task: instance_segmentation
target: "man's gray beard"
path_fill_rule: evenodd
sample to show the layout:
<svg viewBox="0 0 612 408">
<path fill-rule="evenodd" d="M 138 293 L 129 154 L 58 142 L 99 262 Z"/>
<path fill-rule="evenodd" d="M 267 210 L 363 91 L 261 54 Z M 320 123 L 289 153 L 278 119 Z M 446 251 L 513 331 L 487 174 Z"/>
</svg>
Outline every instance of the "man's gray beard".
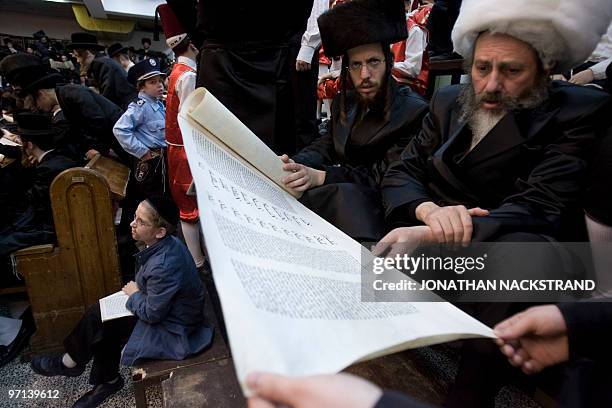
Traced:
<svg viewBox="0 0 612 408">
<path fill-rule="evenodd" d="M 504 110 L 496 110 L 492 111 L 483 109 L 478 109 L 467 122 L 472 132 L 472 138 L 470 150 L 474 148 L 497 124 L 506 114 L 508 112 Z"/>
<path fill-rule="evenodd" d="M 527 109 L 533 109 L 539 106 L 548 99 L 548 82 L 546 77 L 542 77 L 526 94 L 518 98 L 510 97 L 503 97 L 497 93 L 497 95 L 488 93 L 484 94 L 476 95 L 471 82 L 466 83 L 459 96 L 458 101 L 461 107 L 460 114 L 460 121 L 465 122 L 472 128 L 473 121 L 483 122 L 489 121 L 493 118 L 501 118 L 508 112 L 515 112 Z M 482 101 L 489 98 L 498 99 L 502 106 L 501 109 L 495 111 L 485 110 L 481 108 Z"/>
</svg>

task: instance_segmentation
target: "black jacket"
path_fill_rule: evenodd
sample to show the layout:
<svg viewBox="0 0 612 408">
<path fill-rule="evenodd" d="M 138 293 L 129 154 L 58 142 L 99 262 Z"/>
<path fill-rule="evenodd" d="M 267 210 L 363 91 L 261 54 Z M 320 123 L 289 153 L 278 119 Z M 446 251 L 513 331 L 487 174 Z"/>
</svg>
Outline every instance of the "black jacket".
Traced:
<svg viewBox="0 0 612 408">
<path fill-rule="evenodd" d="M 65 170 L 77 166 L 73 160 L 55 151 L 49 151 L 43 158 L 39 164 L 35 167 L 32 179 L 33 183 L 28 193 L 29 202 L 34 214 L 32 221 L 32 226 L 44 230 L 53 231 L 54 227 L 50 196 L 50 187 L 55 177 Z"/>
<path fill-rule="evenodd" d="M 461 89 L 459 85 L 442 88 L 431 100 L 431 112 L 423 122 L 423 129 L 402 154 L 402 160 L 389 169 L 383 182 L 383 196 L 385 201 L 387 221 L 396 226 L 416 224 L 415 209 L 422 202 L 431 201 L 440 205 L 453 205 L 462 204 L 468 207 L 478 206 L 491 210 L 488 217 L 474 217 L 474 240 L 492 240 L 501 234 L 518 231 L 545 234 L 559 237 L 562 230 L 575 231 L 565 227 L 567 221 L 575 222 L 580 195 L 583 189 L 588 163 L 592 156 L 596 142 L 611 119 L 612 106 L 610 97 L 602 91 L 558 83 L 550 85 L 549 99 L 536 109 L 506 115 L 472 151 L 467 154 L 471 138 L 471 132 L 466 124 L 459 121 L 459 106 L 457 99 Z"/>
<path fill-rule="evenodd" d="M 586 213 L 597 222 L 608 226 L 612 226 L 612 180 L 610 176 L 612 175 L 612 128 L 609 128 L 606 135 L 599 145 L 597 154 L 593 163 L 590 173 L 587 190 L 585 195 L 584 206 Z"/>
<path fill-rule="evenodd" d="M 126 110 L 129 103 L 137 98 L 138 92 L 136 88 L 128 82 L 126 72 L 117 62 L 110 58 L 105 56 L 99 56 L 92 61 L 87 73 L 93 78 L 97 87 L 102 95 L 115 104 Z"/>
<path fill-rule="evenodd" d="M 95 149 L 103 154 L 107 153 L 114 139 L 113 127 L 122 114 L 121 108 L 107 99 L 84 86 L 68 84 L 56 87 L 56 93 L 61 109 L 60 116 L 56 117 L 55 122 L 68 128 L 70 137 L 74 142 L 81 157 L 88 149 Z M 61 123 L 62 115 L 66 123 Z"/>
<path fill-rule="evenodd" d="M 561 311 L 566 322 L 570 355 L 570 359 L 589 358 L 598 361 L 612 361 L 612 350 L 610 346 L 612 343 L 612 305 L 609 301 L 595 302 L 582 301 L 584 302 L 560 303 L 558 306 Z"/>
<path fill-rule="evenodd" d="M 332 105 L 332 114 L 327 133 L 292 157 L 295 162 L 326 171 L 325 184 L 350 182 L 362 184 L 378 188 L 389 165 L 399 159 L 401 153 L 421 127 L 422 120 L 427 112 L 427 102 L 409 88 L 393 83 L 392 95 L 393 99 L 389 119 L 385 120 L 382 112 L 370 111 L 360 120 L 358 120 L 359 111 L 354 90 L 347 93 L 347 104 L 348 108 L 346 123 L 342 124 L 340 120 L 340 110 L 337 96 Z"/>
<path fill-rule="evenodd" d="M 355 94 L 351 92 L 347 95 L 347 104 L 348 108 L 346 124 L 341 123 L 338 99 L 332 104 L 332 117 L 329 123 L 328 132 L 292 158 L 297 162 L 314 168 L 326 170 L 326 176 L 324 185 L 311 189 L 304 194 L 301 201 L 312 210 L 353 238 L 362 241 L 376 241 L 386 233 L 380 189 L 384 174 L 391 163 L 399 159 L 400 154 L 421 127 L 422 120 L 427 111 L 427 104 L 422 98 L 407 87 L 399 87 L 393 82 L 392 95 L 393 100 L 388 120 L 382 112 L 371 110 L 358 120 L 360 115 Z"/>
<path fill-rule="evenodd" d="M 306 30 L 306 24 L 312 9 L 313 0 L 295 0 L 290 3 L 283 0 L 268 0 L 263 8 L 260 3 L 247 0 L 226 1 L 210 0 L 199 0 L 198 5 L 198 16 L 197 27 L 203 39 L 233 43 L 238 46 L 246 41 L 251 42 L 258 42 L 263 41 L 279 45 L 286 42 L 297 34 L 301 35 Z"/>
</svg>

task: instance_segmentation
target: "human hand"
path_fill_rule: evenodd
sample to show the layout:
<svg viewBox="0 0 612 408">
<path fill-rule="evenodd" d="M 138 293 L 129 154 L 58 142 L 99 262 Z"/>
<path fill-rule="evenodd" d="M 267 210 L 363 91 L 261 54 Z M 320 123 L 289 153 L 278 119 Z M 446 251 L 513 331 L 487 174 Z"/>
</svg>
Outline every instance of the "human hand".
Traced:
<svg viewBox="0 0 612 408">
<path fill-rule="evenodd" d="M 594 75 L 592 70 L 590 69 L 586 69 L 572 76 L 569 80 L 569 82 L 575 84 L 580 85 L 584 85 L 589 83 L 593 81 L 594 79 Z"/>
<path fill-rule="evenodd" d="M 320 76 L 317 83 L 317 86 L 319 86 L 327 80 L 333 79 L 333 76 L 331 72 L 329 73 L 327 73 Z"/>
<path fill-rule="evenodd" d="M 561 74 L 555 74 L 551 76 L 551 80 L 555 80 L 568 82 L 567 81 L 567 79 Z"/>
<path fill-rule="evenodd" d="M 294 163 L 294 159 L 293 161 L 287 154 L 282 154 L 284 155 L 278 156 L 283 163 Z"/>
<path fill-rule="evenodd" d="M 372 408 L 382 395 L 381 389 L 375 385 L 361 378 L 347 374 L 323 375 L 293 378 L 279 375 L 263 373 L 250 373 L 245 381 L 254 394 L 248 400 L 248 408 L 274 408 L 280 405 L 296 408 Z"/>
<path fill-rule="evenodd" d="M 122 289 L 122 291 L 129 296 L 130 296 L 134 293 L 139 291 L 139 289 L 137 285 L 134 281 L 129 281 Z"/>
<path fill-rule="evenodd" d="M 311 69 L 311 64 L 305 61 L 297 60 L 296 61 L 296 71 L 302 72 L 307 71 Z"/>
<path fill-rule="evenodd" d="M 435 242 L 435 238 L 429 226 L 416 226 L 414 227 L 407 227 L 397 228 L 391 231 L 384 237 L 371 249 L 374 256 L 384 256 L 391 259 L 397 255 L 410 254 L 417 248 L 422 245 Z"/>
<path fill-rule="evenodd" d="M 314 187 L 320 186 L 324 183 L 326 172 L 321 170 L 317 170 L 292 161 L 290 162 L 284 162 L 283 167 L 282 165 L 283 170 L 294 173 L 283 178 L 282 181 L 285 185 L 287 187 L 295 191 L 302 192 Z"/>
<path fill-rule="evenodd" d="M 98 151 L 94 149 L 89 149 L 86 153 L 85 155 L 87 160 L 89 160 L 93 159 L 96 155 L 100 154 L 99 151 Z"/>
<path fill-rule="evenodd" d="M 143 161 L 147 161 L 153 158 L 151 151 L 147 151 L 143 156 L 141 156 L 140 160 Z"/>
<path fill-rule="evenodd" d="M 439 243 L 456 244 L 461 244 L 467 246 L 471 240 L 473 229 L 472 216 L 485 216 L 489 215 L 489 211 L 477 207 L 469 209 L 462 205 L 440 207 L 432 202 L 425 202 L 416 207 L 415 211 L 417 220 L 418 219 L 430 227 L 436 239 Z"/>
<path fill-rule="evenodd" d="M 569 349 L 566 323 L 558 307 L 554 305 L 544 305 L 530 308 L 503 321 L 495 326 L 494 331 L 498 338 L 496 342 L 503 354 L 507 357 L 510 364 L 520 368 L 526 374 L 536 373 L 547 367 L 555 365 L 568 360 L 569 356 Z"/>
</svg>

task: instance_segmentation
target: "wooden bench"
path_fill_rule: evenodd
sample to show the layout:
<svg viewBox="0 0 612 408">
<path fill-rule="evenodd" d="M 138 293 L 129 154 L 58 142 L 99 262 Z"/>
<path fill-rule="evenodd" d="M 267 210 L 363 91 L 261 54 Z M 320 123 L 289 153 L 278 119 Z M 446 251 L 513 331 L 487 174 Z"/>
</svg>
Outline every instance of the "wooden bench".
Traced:
<svg viewBox="0 0 612 408">
<path fill-rule="evenodd" d="M 209 301 L 205 310 L 206 320 L 215 330 L 212 344 L 201 353 L 181 361 L 163 360 L 152 360 L 139 362 L 132 368 L 132 377 L 136 403 L 137 408 L 147 407 L 146 388 L 151 386 L 162 385 L 164 407 L 192 407 L 196 406 L 216 408 L 225 408 L 244 407 L 246 403 L 241 392 L 234 369 L 229 350 L 219 330 L 219 325 Z"/>
<path fill-rule="evenodd" d="M 104 176 L 89 168 L 73 168 L 64 171 L 55 178 L 49 190 L 57 239 L 57 245 L 48 244 L 29 247 L 12 253 L 16 270 L 24 279 L 37 330 L 31 341 L 30 352 L 36 354 L 63 350 L 62 341 L 80 319 L 86 308 L 110 293 L 120 290 L 121 282 L 110 187 Z"/>
</svg>

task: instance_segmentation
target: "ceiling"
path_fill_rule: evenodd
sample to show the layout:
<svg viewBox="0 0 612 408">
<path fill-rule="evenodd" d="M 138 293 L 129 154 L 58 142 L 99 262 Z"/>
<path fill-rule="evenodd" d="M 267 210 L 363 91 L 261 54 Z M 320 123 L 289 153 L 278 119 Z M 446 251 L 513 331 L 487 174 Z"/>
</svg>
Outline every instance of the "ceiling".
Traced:
<svg viewBox="0 0 612 408">
<path fill-rule="evenodd" d="M 110 19 L 116 19 L 127 20 L 136 22 L 135 30 L 144 31 L 152 31 L 154 27 L 153 19 L 153 15 L 156 5 L 165 2 L 157 0 L 103 0 L 60 0 L 0 0 L 0 16 L 2 11 L 9 12 L 22 13 L 26 12 L 30 15 L 39 15 L 48 17 L 65 18 L 74 18 L 74 14 L 72 10 L 72 4 L 80 4 L 88 7 L 89 14 L 93 17 L 96 15 L 101 16 L 105 16 Z"/>
</svg>

